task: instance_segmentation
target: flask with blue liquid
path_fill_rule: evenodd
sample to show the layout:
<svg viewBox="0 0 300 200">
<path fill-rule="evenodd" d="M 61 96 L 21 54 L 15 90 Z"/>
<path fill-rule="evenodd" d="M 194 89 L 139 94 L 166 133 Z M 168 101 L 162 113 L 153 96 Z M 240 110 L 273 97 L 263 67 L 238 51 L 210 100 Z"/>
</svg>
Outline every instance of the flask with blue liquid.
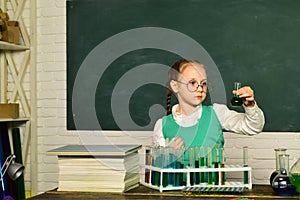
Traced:
<svg viewBox="0 0 300 200">
<path fill-rule="evenodd" d="M 280 168 L 278 173 L 275 177 L 272 183 L 272 187 L 276 195 L 283 196 L 290 196 L 294 195 L 296 191 L 296 187 L 292 184 L 294 178 L 290 175 L 289 170 L 289 155 L 285 154 L 281 154 L 283 155 L 279 155 L 279 160 Z"/>
</svg>

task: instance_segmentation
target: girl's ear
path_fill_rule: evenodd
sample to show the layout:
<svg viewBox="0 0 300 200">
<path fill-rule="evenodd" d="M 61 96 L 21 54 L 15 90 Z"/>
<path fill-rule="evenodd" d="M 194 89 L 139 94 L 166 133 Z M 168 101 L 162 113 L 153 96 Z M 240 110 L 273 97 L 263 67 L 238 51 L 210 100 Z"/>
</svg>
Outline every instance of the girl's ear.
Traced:
<svg viewBox="0 0 300 200">
<path fill-rule="evenodd" d="M 170 86 L 172 90 L 174 93 L 178 93 L 178 82 L 177 82 L 173 80 L 170 81 Z"/>
</svg>

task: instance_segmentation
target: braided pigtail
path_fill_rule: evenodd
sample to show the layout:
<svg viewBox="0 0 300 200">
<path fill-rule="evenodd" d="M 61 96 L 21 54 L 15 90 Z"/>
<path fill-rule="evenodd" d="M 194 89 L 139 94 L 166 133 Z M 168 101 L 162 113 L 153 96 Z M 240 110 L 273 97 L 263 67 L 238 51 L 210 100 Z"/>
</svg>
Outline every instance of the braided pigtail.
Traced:
<svg viewBox="0 0 300 200">
<path fill-rule="evenodd" d="M 172 113 L 171 110 L 171 102 L 172 92 L 173 94 L 172 90 L 167 88 L 167 96 L 166 111 L 166 115 L 168 115 Z"/>
<path fill-rule="evenodd" d="M 167 96 L 166 111 L 166 115 L 168 115 L 172 113 L 171 108 L 171 99 L 173 92 L 170 84 L 172 80 L 177 80 L 178 78 L 178 74 L 180 73 L 180 69 L 182 65 L 189 62 L 190 61 L 184 60 L 186 59 L 182 59 L 177 61 L 171 66 L 171 67 L 168 73 L 168 82 L 166 86 L 167 92 Z"/>
</svg>

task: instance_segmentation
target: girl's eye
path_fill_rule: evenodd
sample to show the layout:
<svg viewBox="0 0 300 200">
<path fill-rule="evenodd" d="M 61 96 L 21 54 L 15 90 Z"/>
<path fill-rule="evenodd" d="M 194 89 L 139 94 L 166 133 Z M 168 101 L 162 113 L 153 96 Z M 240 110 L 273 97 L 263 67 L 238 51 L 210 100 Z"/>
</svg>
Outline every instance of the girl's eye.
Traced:
<svg viewBox="0 0 300 200">
<path fill-rule="evenodd" d="M 188 84 L 194 85 L 198 85 L 197 81 L 192 80 L 188 82 L 190 83 Z"/>
<path fill-rule="evenodd" d="M 207 82 L 202 82 L 201 85 L 206 86 L 207 84 Z"/>
</svg>

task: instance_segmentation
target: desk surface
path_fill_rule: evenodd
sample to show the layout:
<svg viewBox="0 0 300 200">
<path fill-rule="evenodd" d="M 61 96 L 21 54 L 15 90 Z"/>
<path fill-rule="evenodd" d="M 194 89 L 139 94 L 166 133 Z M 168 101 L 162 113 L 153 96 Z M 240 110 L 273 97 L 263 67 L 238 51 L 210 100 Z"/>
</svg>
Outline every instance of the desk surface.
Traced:
<svg viewBox="0 0 300 200">
<path fill-rule="evenodd" d="M 53 190 L 31 198 L 29 199 L 36 200 L 45 200 L 49 199 L 58 200 L 66 200 L 70 199 L 74 200 L 81 199 L 95 199 L 108 200 L 117 199 L 121 200 L 138 199 L 162 199 L 167 200 L 188 199 L 192 200 L 193 199 L 207 198 L 212 199 L 232 199 L 237 198 L 237 195 L 221 195 L 223 194 L 215 195 L 196 195 L 198 196 L 193 195 L 187 196 L 179 191 L 165 192 L 160 193 L 159 191 L 153 190 L 143 186 L 139 186 L 141 187 L 136 188 L 125 193 L 104 193 L 82 192 L 65 192 Z M 246 190 L 243 194 L 238 196 L 238 197 L 242 197 L 250 199 L 260 200 L 281 199 L 287 200 L 288 199 L 300 199 L 300 194 L 298 193 L 295 195 L 290 197 L 276 196 L 273 193 L 271 186 L 267 185 L 254 185 L 252 190 Z"/>
</svg>

